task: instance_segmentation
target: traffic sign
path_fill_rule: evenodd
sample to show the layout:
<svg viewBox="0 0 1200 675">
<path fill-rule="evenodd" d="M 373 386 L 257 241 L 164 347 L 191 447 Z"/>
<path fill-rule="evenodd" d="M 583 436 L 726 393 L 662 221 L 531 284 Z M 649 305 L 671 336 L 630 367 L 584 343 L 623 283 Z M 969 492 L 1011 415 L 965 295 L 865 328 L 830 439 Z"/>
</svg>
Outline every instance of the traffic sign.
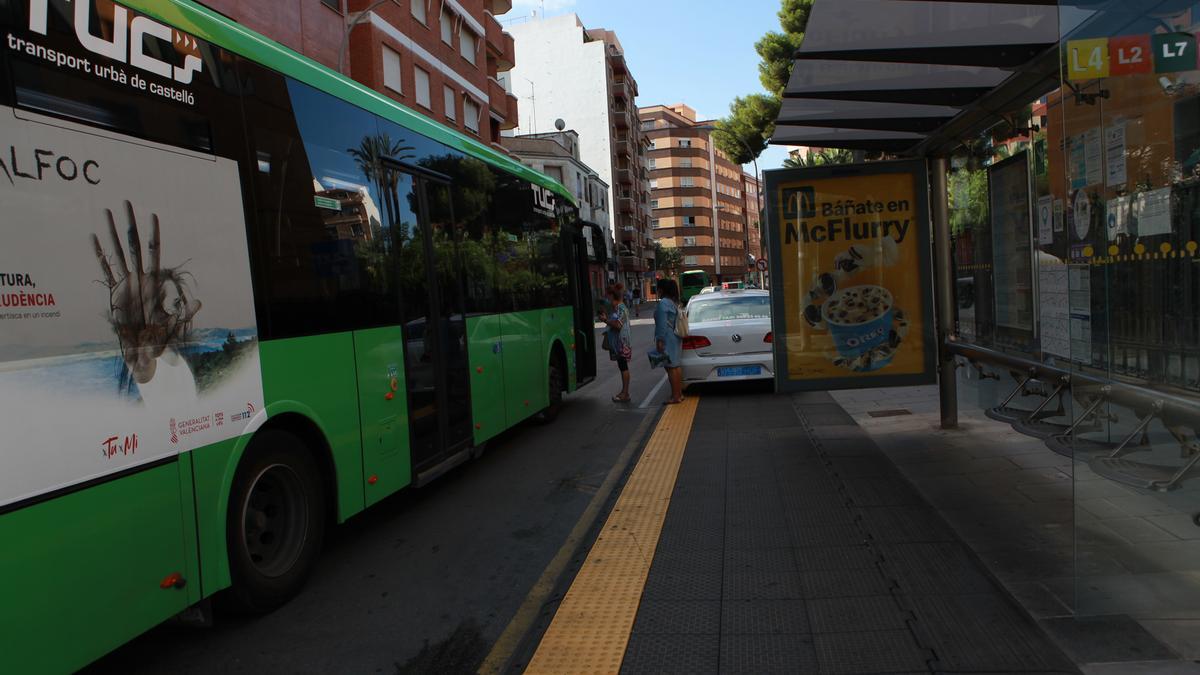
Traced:
<svg viewBox="0 0 1200 675">
<path fill-rule="evenodd" d="M 764 257 L 757 260 L 756 265 L 759 271 L 766 272 L 768 268 L 768 259 Z"/>
</svg>

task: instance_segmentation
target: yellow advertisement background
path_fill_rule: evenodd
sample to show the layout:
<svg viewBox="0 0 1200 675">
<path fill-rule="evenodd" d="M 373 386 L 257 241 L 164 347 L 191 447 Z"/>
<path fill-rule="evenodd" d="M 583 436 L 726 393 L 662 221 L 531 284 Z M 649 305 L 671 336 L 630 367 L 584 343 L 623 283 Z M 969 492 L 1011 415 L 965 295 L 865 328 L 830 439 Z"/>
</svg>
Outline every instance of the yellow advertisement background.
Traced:
<svg viewBox="0 0 1200 675">
<path fill-rule="evenodd" d="M 921 274 L 921 229 L 927 225 L 920 222 L 914 177 L 906 172 L 868 176 L 791 181 L 780 184 L 774 197 L 778 206 L 791 188 L 814 187 L 816 218 L 798 218 L 786 215 L 780 219 L 778 237 L 782 259 L 787 361 L 789 379 L 848 378 L 924 373 L 924 301 Z M 852 200 L 857 204 L 908 201 L 908 210 L 845 216 L 855 223 L 909 219 L 909 225 L 903 240 L 898 243 L 898 256 L 894 265 L 859 269 L 839 280 L 838 288 L 869 284 L 881 286 L 892 292 L 895 307 L 902 310 L 909 323 L 907 334 L 889 364 L 876 370 L 860 372 L 834 365 L 832 358 L 837 352 L 828 330 L 812 328 L 802 315 L 809 302 L 808 293 L 820 273 L 834 271 L 834 258 L 852 245 L 872 248 L 878 253 L 881 248 L 881 239 L 852 240 L 839 237 L 831 242 L 804 242 L 802 237 L 787 242 L 787 225 L 825 226 L 830 217 L 822 216 L 822 204 Z"/>
</svg>

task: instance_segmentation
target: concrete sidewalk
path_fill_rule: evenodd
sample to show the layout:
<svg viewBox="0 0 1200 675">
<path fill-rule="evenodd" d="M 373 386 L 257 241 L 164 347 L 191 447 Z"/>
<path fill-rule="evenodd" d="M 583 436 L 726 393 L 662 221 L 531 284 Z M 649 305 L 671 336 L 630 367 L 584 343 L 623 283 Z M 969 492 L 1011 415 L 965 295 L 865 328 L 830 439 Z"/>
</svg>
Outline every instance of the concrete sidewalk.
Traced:
<svg viewBox="0 0 1200 675">
<path fill-rule="evenodd" d="M 992 671 L 1021 673 L 1077 672 L 1073 664 L 990 578 L 954 533 L 854 421 L 828 394 L 779 395 L 701 396 L 630 635 L 621 670 L 628 673 L 843 673 Z"/>
</svg>

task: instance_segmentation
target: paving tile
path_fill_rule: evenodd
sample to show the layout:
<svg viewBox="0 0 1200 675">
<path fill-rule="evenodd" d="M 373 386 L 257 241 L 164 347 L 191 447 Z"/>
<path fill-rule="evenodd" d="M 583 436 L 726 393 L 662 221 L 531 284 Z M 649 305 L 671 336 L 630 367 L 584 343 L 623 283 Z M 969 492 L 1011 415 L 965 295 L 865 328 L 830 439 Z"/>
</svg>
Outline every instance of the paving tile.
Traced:
<svg viewBox="0 0 1200 675">
<path fill-rule="evenodd" d="M 891 592 L 892 584 L 875 569 L 860 569 L 856 570 L 839 570 L 805 571 L 799 573 L 806 599 L 885 595 Z"/>
<path fill-rule="evenodd" d="M 702 634 L 718 634 L 721 629 L 721 600 L 665 600 L 648 598 L 642 600 L 638 607 L 635 625 L 633 631 L 637 633 Z"/>
<path fill-rule="evenodd" d="M 1173 541 L 1178 539 L 1175 535 L 1157 526 L 1147 519 L 1139 518 L 1122 518 L 1098 521 L 1097 525 L 1111 531 L 1132 544 L 1160 541 Z"/>
<path fill-rule="evenodd" d="M 722 634 L 720 640 L 720 673 L 731 675 L 755 675 L 809 673 L 816 672 L 818 665 L 813 636 L 802 634 Z"/>
<path fill-rule="evenodd" d="M 994 672 L 1040 670 L 1073 670 L 1072 664 L 1029 618 L 998 593 L 973 595 L 906 597 L 901 600 L 910 606 L 916 618 L 912 626 L 922 643 L 935 653 L 938 670 L 985 670 Z"/>
<path fill-rule="evenodd" d="M 721 634 L 776 633 L 805 633 L 810 632 L 807 606 L 803 600 L 795 599 L 728 599 L 721 604 Z"/>
<path fill-rule="evenodd" d="M 1033 502 L 1073 501 L 1074 495 L 1073 486 L 1069 483 L 1051 483 L 1047 484 L 1032 484 L 1018 485 L 1016 489 L 1030 498 Z"/>
<path fill-rule="evenodd" d="M 1008 460 L 1022 468 L 1035 468 L 1048 467 L 1071 466 L 1073 460 L 1043 448 L 1040 453 L 1019 454 L 1010 456 Z"/>
<path fill-rule="evenodd" d="M 870 437 L 864 429 L 857 424 L 845 424 L 841 425 L 826 425 L 818 426 L 812 429 L 812 435 L 819 441 L 826 439 L 847 439 L 851 440 L 860 439 L 870 439 Z"/>
<path fill-rule="evenodd" d="M 795 547 L 822 546 L 850 546 L 862 544 L 869 538 L 858 524 L 833 524 L 802 524 L 792 527 L 789 531 Z"/>
<path fill-rule="evenodd" d="M 764 548 L 789 548 L 793 545 L 789 529 L 785 527 L 749 527 L 729 528 L 725 534 L 725 545 L 729 548 L 745 549 Z"/>
<path fill-rule="evenodd" d="M 928 672 L 928 661 L 933 655 L 918 646 L 909 631 L 891 631 L 814 634 L 814 639 L 820 671 L 831 675 L 871 673 Z"/>
<path fill-rule="evenodd" d="M 1176 654 L 1133 619 L 1125 615 L 1045 619 L 1038 623 L 1079 663 L 1090 663 L 1162 660 L 1179 658 Z"/>
<path fill-rule="evenodd" d="M 1200 619 L 1141 619 L 1140 622 L 1145 629 L 1183 658 L 1200 662 Z"/>
<path fill-rule="evenodd" d="M 737 599 L 801 599 L 805 597 L 798 575 L 793 571 L 761 571 L 756 570 L 745 572 L 726 572 L 723 577 L 723 587 L 722 596 L 726 601 Z"/>
<path fill-rule="evenodd" d="M 739 549 L 726 548 L 724 558 L 724 570 L 726 574 L 740 574 L 756 572 L 774 572 L 794 574 L 797 570 L 793 551 L 789 548 Z"/>
<path fill-rule="evenodd" d="M 633 633 L 630 637 L 620 672 L 624 675 L 657 675 L 662 674 L 699 675 L 719 672 L 720 662 L 720 636 L 714 635 L 670 634 L 658 633 Z"/>
<path fill-rule="evenodd" d="M 877 477 L 887 477 L 895 474 L 896 470 L 889 460 L 883 457 L 832 457 L 829 462 L 831 473 L 841 479 Z"/>
<path fill-rule="evenodd" d="M 894 475 L 880 478 L 848 478 L 843 481 L 847 495 L 855 506 L 895 506 L 924 505 L 925 501 L 915 489 L 906 480 Z"/>
<path fill-rule="evenodd" d="M 1200 539 L 1200 527 L 1193 516 L 1184 514 L 1174 514 L 1176 515 L 1150 516 L 1145 519 L 1181 539 Z"/>
<path fill-rule="evenodd" d="M 870 569 L 877 569 L 880 558 L 879 553 L 871 547 L 864 545 L 854 546 L 828 546 L 798 547 L 794 551 L 799 572 Z"/>
<path fill-rule="evenodd" d="M 718 573 L 704 572 L 683 572 L 659 573 L 652 570 L 643 589 L 643 599 L 666 600 L 720 600 L 722 596 L 723 575 Z"/>
<path fill-rule="evenodd" d="M 724 551 L 720 548 L 712 548 L 687 550 L 675 547 L 666 547 L 659 545 L 656 550 L 650 571 L 651 575 L 662 573 L 668 574 L 694 572 L 717 574 L 723 573 L 724 565 Z"/>
<path fill-rule="evenodd" d="M 887 543 L 910 542 L 957 541 L 957 538 L 935 510 L 924 507 L 872 507 L 862 509 L 864 529 L 876 540 Z"/>
<path fill-rule="evenodd" d="M 897 630 L 907 630 L 907 620 L 912 616 L 897 604 L 895 597 L 890 595 L 867 596 L 811 599 L 807 601 L 808 609 L 813 633 L 828 633 Z"/>
<path fill-rule="evenodd" d="M 1070 616 L 1072 613 L 1070 607 L 1064 603 L 1044 584 L 1040 582 L 1015 582 L 1005 584 L 1006 589 L 1021 605 L 1023 609 L 1036 619 Z"/>
<path fill-rule="evenodd" d="M 982 571 L 978 562 L 959 543 L 900 543 L 879 545 L 883 559 L 881 570 L 897 584 L 899 592 L 907 594 L 963 594 L 995 591 L 995 584 Z"/>
</svg>

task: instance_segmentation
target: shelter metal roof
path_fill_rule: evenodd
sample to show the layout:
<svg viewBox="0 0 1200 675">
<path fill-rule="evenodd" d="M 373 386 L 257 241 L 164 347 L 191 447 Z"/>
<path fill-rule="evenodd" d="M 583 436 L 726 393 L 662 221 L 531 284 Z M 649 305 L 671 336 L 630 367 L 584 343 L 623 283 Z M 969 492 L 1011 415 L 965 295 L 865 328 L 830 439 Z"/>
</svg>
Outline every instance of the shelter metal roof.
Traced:
<svg viewBox="0 0 1200 675">
<path fill-rule="evenodd" d="M 959 138 L 997 120 L 999 114 L 1018 102 L 1022 106 L 1059 86 L 1057 46 L 1065 28 L 1073 29 L 1094 12 L 1092 6 L 1115 2 L 1121 5 L 1166 2 L 1174 0 L 1062 0 L 1062 6 L 1054 0 L 815 0 L 802 45 L 798 51 L 770 143 L 856 149 L 878 149 L 915 156 L 944 149 L 953 133 Z"/>
</svg>

